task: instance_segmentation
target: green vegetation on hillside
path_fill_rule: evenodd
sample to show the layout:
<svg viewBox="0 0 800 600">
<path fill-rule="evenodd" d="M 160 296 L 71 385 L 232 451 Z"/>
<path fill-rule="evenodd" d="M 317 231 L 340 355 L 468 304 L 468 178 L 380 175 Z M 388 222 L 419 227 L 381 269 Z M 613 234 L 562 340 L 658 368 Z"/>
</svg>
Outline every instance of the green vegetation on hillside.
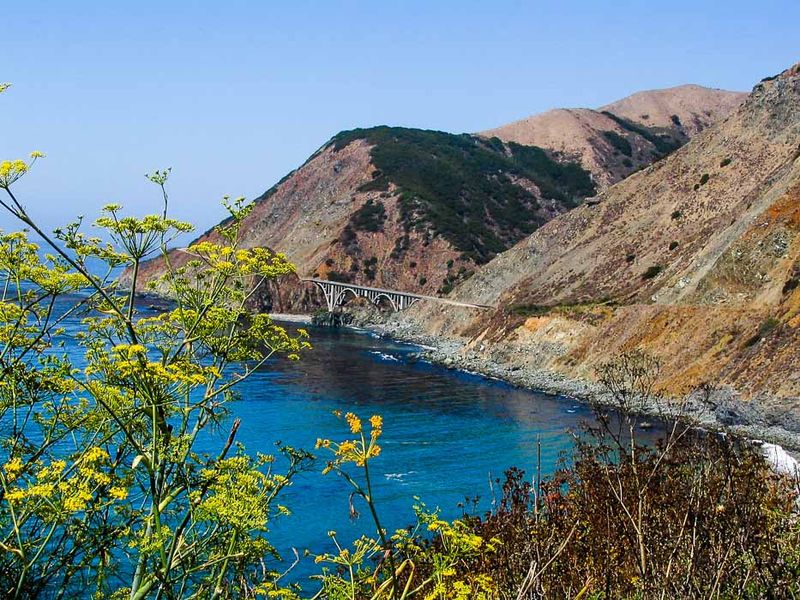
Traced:
<svg viewBox="0 0 800 600">
<path fill-rule="evenodd" d="M 379 201 L 370 199 L 351 216 L 350 223 L 353 229 L 374 232 L 382 230 L 386 217 L 386 211 L 384 205 Z"/>
<path fill-rule="evenodd" d="M 666 131 L 662 132 L 655 128 L 649 128 L 638 124 L 634 122 L 616 115 L 608 111 L 601 112 L 614 121 L 621 127 L 626 130 L 636 134 L 653 144 L 660 157 L 666 156 L 684 144 L 684 142 Z"/>
<path fill-rule="evenodd" d="M 628 140 L 614 131 L 609 130 L 607 131 L 602 131 L 603 135 L 612 146 L 618 151 L 628 157 L 632 157 L 632 146 Z"/>
<path fill-rule="evenodd" d="M 381 126 L 369 129 L 357 129 L 340 133 L 331 142 L 337 152 L 355 140 L 364 139 L 372 146 L 371 156 L 376 169 L 373 180 L 361 187 L 359 191 L 386 191 L 392 184 L 400 190 L 400 208 L 404 226 L 409 231 L 414 228 L 444 237 L 467 257 L 479 263 L 484 263 L 535 230 L 550 217 L 541 205 L 539 199 L 552 200 L 556 211 L 567 210 L 596 191 L 588 172 L 576 164 L 555 162 L 542 148 L 505 143 L 496 138 L 488 140 L 465 134 L 457 135 L 443 132 Z M 540 192 L 541 198 L 528 188 L 520 180 L 532 181 Z M 361 221 L 364 215 L 353 216 Z M 351 221 L 353 229 L 359 228 Z"/>
</svg>

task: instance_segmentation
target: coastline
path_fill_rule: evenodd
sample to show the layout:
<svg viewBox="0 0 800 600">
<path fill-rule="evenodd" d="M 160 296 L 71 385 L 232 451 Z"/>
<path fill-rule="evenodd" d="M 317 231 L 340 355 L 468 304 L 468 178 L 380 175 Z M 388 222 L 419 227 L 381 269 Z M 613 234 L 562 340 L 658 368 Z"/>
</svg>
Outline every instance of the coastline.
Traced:
<svg viewBox="0 0 800 600">
<path fill-rule="evenodd" d="M 421 359 L 448 369 L 457 370 L 504 382 L 522 388 L 566 397 L 587 405 L 595 403 L 613 406 L 607 392 L 598 384 L 551 371 L 504 363 L 489 359 L 468 348 L 463 340 L 431 335 L 418 330 L 406 321 L 376 322 L 367 318 L 359 318 L 356 323 L 341 326 L 353 330 L 411 344 L 419 348 L 417 356 Z M 776 426 L 756 423 L 741 418 L 735 422 L 726 422 L 697 399 L 689 398 L 681 416 L 700 429 L 739 435 L 760 446 L 765 459 L 776 472 L 800 477 L 800 433 Z M 641 408 L 641 417 L 653 417 L 676 416 L 664 410 L 666 404 L 643 401 Z M 297 324 L 312 324 L 312 315 L 306 314 L 274 313 L 269 316 L 275 321 Z M 717 392 L 716 403 L 725 405 L 735 401 L 729 392 Z"/>
<path fill-rule="evenodd" d="M 487 378 L 500 380 L 518 387 L 556 395 L 565 396 L 585 404 L 596 403 L 613 406 L 609 395 L 599 384 L 569 377 L 561 373 L 515 365 L 510 365 L 486 358 L 467 348 L 466 342 L 457 339 L 434 336 L 421 332 L 406 322 L 379 323 L 359 320 L 357 327 L 350 328 L 364 330 L 383 337 L 415 345 L 422 350 L 417 354 L 421 359 L 446 368 L 480 375 Z M 800 477 L 800 433 L 777 426 L 747 420 L 741 416 L 733 422 L 726 422 L 696 398 L 689 397 L 682 416 L 699 429 L 739 435 L 760 446 L 765 459 L 776 472 Z M 643 417 L 676 416 L 665 409 L 665 404 L 652 401 L 643 401 L 641 413 Z M 724 406 L 723 411 L 736 401 L 728 391 L 716 392 L 715 404 Z"/>
</svg>

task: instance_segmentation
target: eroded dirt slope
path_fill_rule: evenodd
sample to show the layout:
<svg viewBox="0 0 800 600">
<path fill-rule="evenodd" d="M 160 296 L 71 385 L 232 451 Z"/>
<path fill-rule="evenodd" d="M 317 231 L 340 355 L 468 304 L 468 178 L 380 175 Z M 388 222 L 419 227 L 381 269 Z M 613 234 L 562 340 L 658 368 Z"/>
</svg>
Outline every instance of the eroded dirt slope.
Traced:
<svg viewBox="0 0 800 600">
<path fill-rule="evenodd" d="M 705 382 L 758 409 L 756 418 L 800 429 L 800 153 L 800 69 L 794 67 L 778 77 L 758 84 L 746 102 L 720 123 L 708 129 L 667 158 L 617 184 L 579 208 L 556 218 L 485 266 L 452 293 L 455 299 L 497 305 L 498 309 L 484 314 L 419 305 L 408 313 L 431 332 L 463 338 L 469 351 L 517 368 L 538 369 L 569 378 L 593 380 L 595 366 L 621 351 L 639 348 L 658 356 L 664 365 L 659 384 L 664 392 L 678 394 Z"/>
</svg>

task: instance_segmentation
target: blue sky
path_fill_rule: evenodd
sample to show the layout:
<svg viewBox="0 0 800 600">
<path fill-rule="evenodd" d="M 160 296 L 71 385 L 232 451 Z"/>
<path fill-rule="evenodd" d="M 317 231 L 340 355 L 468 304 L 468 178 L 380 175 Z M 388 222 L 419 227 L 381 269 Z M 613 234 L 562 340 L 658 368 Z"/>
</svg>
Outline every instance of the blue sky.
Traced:
<svg viewBox="0 0 800 600">
<path fill-rule="evenodd" d="M 3 3 L 0 80 L 15 84 L 0 100 L 0 158 L 16 158 L 36 149 L 49 154 L 17 188 L 32 213 L 51 228 L 80 213 L 92 218 L 103 203 L 119 202 L 138 214 L 157 210 L 157 195 L 142 175 L 152 169 L 172 166 L 171 197 L 177 216 L 191 220 L 203 231 L 222 217 L 218 202 L 222 194 L 258 196 L 339 130 L 388 123 L 458 132 L 481 130 L 558 106 L 598 106 L 639 90 L 689 83 L 747 91 L 760 79 L 800 61 L 797 26 L 800 21 L 800 1 L 656 2 L 569 0 L 557 2 L 462 1 L 394 2 L 299 1 L 95 2 L 39 1 Z M 0 227 L 7 229 L 13 224 L 2 215 Z"/>
</svg>

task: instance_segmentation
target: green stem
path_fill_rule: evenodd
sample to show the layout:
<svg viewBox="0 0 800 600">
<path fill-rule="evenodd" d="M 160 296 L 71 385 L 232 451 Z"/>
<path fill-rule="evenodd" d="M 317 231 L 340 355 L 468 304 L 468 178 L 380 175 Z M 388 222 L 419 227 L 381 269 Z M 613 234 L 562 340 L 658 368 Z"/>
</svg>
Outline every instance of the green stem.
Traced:
<svg viewBox="0 0 800 600">
<path fill-rule="evenodd" d="M 393 551 L 389 546 L 385 534 L 385 532 L 381 525 L 373 499 L 371 484 L 371 480 L 368 466 L 369 460 L 366 454 L 368 452 L 365 437 L 362 431 L 361 435 L 362 443 L 365 452 L 364 467 L 365 476 L 367 487 L 367 503 L 369 507 L 385 552 L 388 552 L 389 563 L 390 563 L 392 585 L 391 590 L 391 597 L 396 598 L 397 591 L 396 576 L 396 570 Z"/>
</svg>

